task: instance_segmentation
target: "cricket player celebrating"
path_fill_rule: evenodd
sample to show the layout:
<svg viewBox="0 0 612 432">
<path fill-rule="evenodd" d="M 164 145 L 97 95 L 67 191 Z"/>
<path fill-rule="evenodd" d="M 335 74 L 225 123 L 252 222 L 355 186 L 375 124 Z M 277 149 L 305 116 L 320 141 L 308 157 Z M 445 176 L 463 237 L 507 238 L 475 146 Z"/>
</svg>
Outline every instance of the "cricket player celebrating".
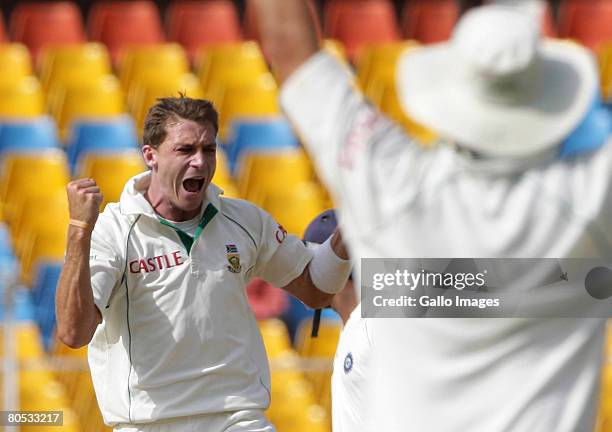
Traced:
<svg viewBox="0 0 612 432">
<path fill-rule="evenodd" d="M 72 348 L 89 344 L 89 361 L 96 394 L 105 422 L 117 431 L 274 431 L 263 413 L 270 403 L 269 371 L 263 343 L 245 294 L 245 285 L 255 275 L 286 290 L 311 307 L 327 306 L 334 294 L 343 288 L 350 272 L 350 262 L 339 234 L 311 252 L 295 236 L 289 235 L 266 212 L 245 201 L 223 198 L 220 189 L 210 183 L 215 171 L 218 116 L 210 102 L 182 97 L 161 99 L 149 110 L 144 127 L 142 153 L 150 170 L 129 180 L 118 203 L 112 203 L 98 216 L 102 196 L 93 179 L 78 179 L 67 186 L 71 221 L 68 236 L 66 258 L 58 286 L 56 300 L 58 337 Z"/>
</svg>

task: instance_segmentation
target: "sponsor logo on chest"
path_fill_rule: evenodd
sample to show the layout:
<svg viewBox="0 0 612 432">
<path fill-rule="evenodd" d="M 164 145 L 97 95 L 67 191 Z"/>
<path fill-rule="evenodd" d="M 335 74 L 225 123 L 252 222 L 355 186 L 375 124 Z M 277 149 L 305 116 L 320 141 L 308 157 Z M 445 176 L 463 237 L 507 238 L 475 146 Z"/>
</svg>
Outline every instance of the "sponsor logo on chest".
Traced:
<svg viewBox="0 0 612 432">
<path fill-rule="evenodd" d="M 179 266 L 185 263 L 180 251 L 176 251 L 172 253 L 138 259 L 133 260 L 129 262 L 129 269 L 131 273 L 147 273 L 154 272 Z"/>
</svg>

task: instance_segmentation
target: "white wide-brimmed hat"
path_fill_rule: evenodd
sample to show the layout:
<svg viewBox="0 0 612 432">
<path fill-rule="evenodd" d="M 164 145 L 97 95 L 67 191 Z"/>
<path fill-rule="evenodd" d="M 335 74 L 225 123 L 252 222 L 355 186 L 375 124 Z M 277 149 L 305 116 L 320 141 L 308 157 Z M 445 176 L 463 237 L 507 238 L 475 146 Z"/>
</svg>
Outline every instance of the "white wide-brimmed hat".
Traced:
<svg viewBox="0 0 612 432">
<path fill-rule="evenodd" d="M 398 95 L 403 108 L 410 117 L 460 145 L 486 155 L 514 157 L 518 158 L 545 151 L 559 144 L 583 119 L 598 93 L 598 77 L 594 59 L 586 49 L 569 42 L 540 39 L 539 22 L 530 15 L 511 7 L 496 5 L 489 5 L 469 10 L 459 22 L 450 41 L 406 52 L 400 58 L 397 71 Z"/>
</svg>

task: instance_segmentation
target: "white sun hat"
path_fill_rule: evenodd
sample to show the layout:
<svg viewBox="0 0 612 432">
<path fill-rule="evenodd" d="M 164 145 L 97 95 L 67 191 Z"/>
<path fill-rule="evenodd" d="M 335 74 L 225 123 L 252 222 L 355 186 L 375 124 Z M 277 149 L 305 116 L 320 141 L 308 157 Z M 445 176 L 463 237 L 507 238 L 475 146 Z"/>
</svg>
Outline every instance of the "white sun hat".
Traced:
<svg viewBox="0 0 612 432">
<path fill-rule="evenodd" d="M 402 54 L 398 63 L 397 76 L 399 98 L 403 108 L 410 117 L 460 145 L 486 155 L 519 158 L 542 152 L 557 145 L 578 125 L 589 110 L 598 92 L 598 79 L 595 61 L 586 49 L 570 42 L 541 40 L 537 21 L 530 15 L 515 8 L 499 5 L 488 5 L 470 10 L 460 20 L 449 42 L 421 48 Z"/>
</svg>

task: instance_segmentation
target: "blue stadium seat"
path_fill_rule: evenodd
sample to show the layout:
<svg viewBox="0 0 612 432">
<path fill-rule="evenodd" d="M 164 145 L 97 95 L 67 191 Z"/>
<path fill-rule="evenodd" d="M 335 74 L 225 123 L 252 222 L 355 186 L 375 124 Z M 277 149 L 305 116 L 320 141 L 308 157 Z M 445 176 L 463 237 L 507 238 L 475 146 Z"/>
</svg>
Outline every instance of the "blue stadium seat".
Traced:
<svg viewBox="0 0 612 432">
<path fill-rule="evenodd" d="M 226 145 L 230 170 L 234 174 L 240 155 L 246 151 L 274 150 L 284 148 L 299 148 L 299 143 L 289 124 L 285 118 L 281 117 L 273 117 L 269 119 L 245 120 L 245 119 L 232 122 Z"/>
<path fill-rule="evenodd" d="M 612 132 L 612 114 L 609 107 L 603 104 L 598 94 L 590 109 L 585 116 L 582 121 L 569 136 L 565 139 L 560 148 L 560 158 L 568 158 L 593 151 L 602 146 L 607 142 Z"/>
<path fill-rule="evenodd" d="M 14 258 L 14 252 L 13 247 L 11 242 L 11 238 L 10 231 L 8 227 L 5 223 L 0 223 L 0 266 L 2 261 L 6 258 Z"/>
<path fill-rule="evenodd" d="M 40 264 L 38 267 L 34 285 L 32 291 L 32 300 L 34 304 L 34 318 L 39 327 L 45 349 L 48 351 L 52 346 L 54 333 L 56 324 L 55 305 L 55 293 L 62 266 L 62 262 L 53 261 L 49 261 Z"/>
<path fill-rule="evenodd" d="M 86 153 L 93 152 L 97 153 L 122 151 L 128 149 L 138 148 L 138 140 L 135 126 L 131 117 L 126 115 L 113 118 L 96 120 L 88 120 L 78 121 L 73 124 L 68 141 L 67 151 L 70 169 L 73 174 L 76 172 L 78 162 Z"/>
<path fill-rule="evenodd" d="M 17 321 L 34 321 L 34 306 L 32 300 L 30 291 L 26 289 L 20 289 L 16 291 L 14 299 L 15 305 L 15 309 L 13 318 Z M 0 321 L 5 320 L 5 306 L 2 302 L 0 309 Z"/>
<path fill-rule="evenodd" d="M 56 125 L 52 118 L 45 116 L 28 119 L 10 121 L 6 120 L 0 122 L 0 155 L 9 151 L 27 151 L 54 148 L 59 147 L 59 140 Z"/>
</svg>

